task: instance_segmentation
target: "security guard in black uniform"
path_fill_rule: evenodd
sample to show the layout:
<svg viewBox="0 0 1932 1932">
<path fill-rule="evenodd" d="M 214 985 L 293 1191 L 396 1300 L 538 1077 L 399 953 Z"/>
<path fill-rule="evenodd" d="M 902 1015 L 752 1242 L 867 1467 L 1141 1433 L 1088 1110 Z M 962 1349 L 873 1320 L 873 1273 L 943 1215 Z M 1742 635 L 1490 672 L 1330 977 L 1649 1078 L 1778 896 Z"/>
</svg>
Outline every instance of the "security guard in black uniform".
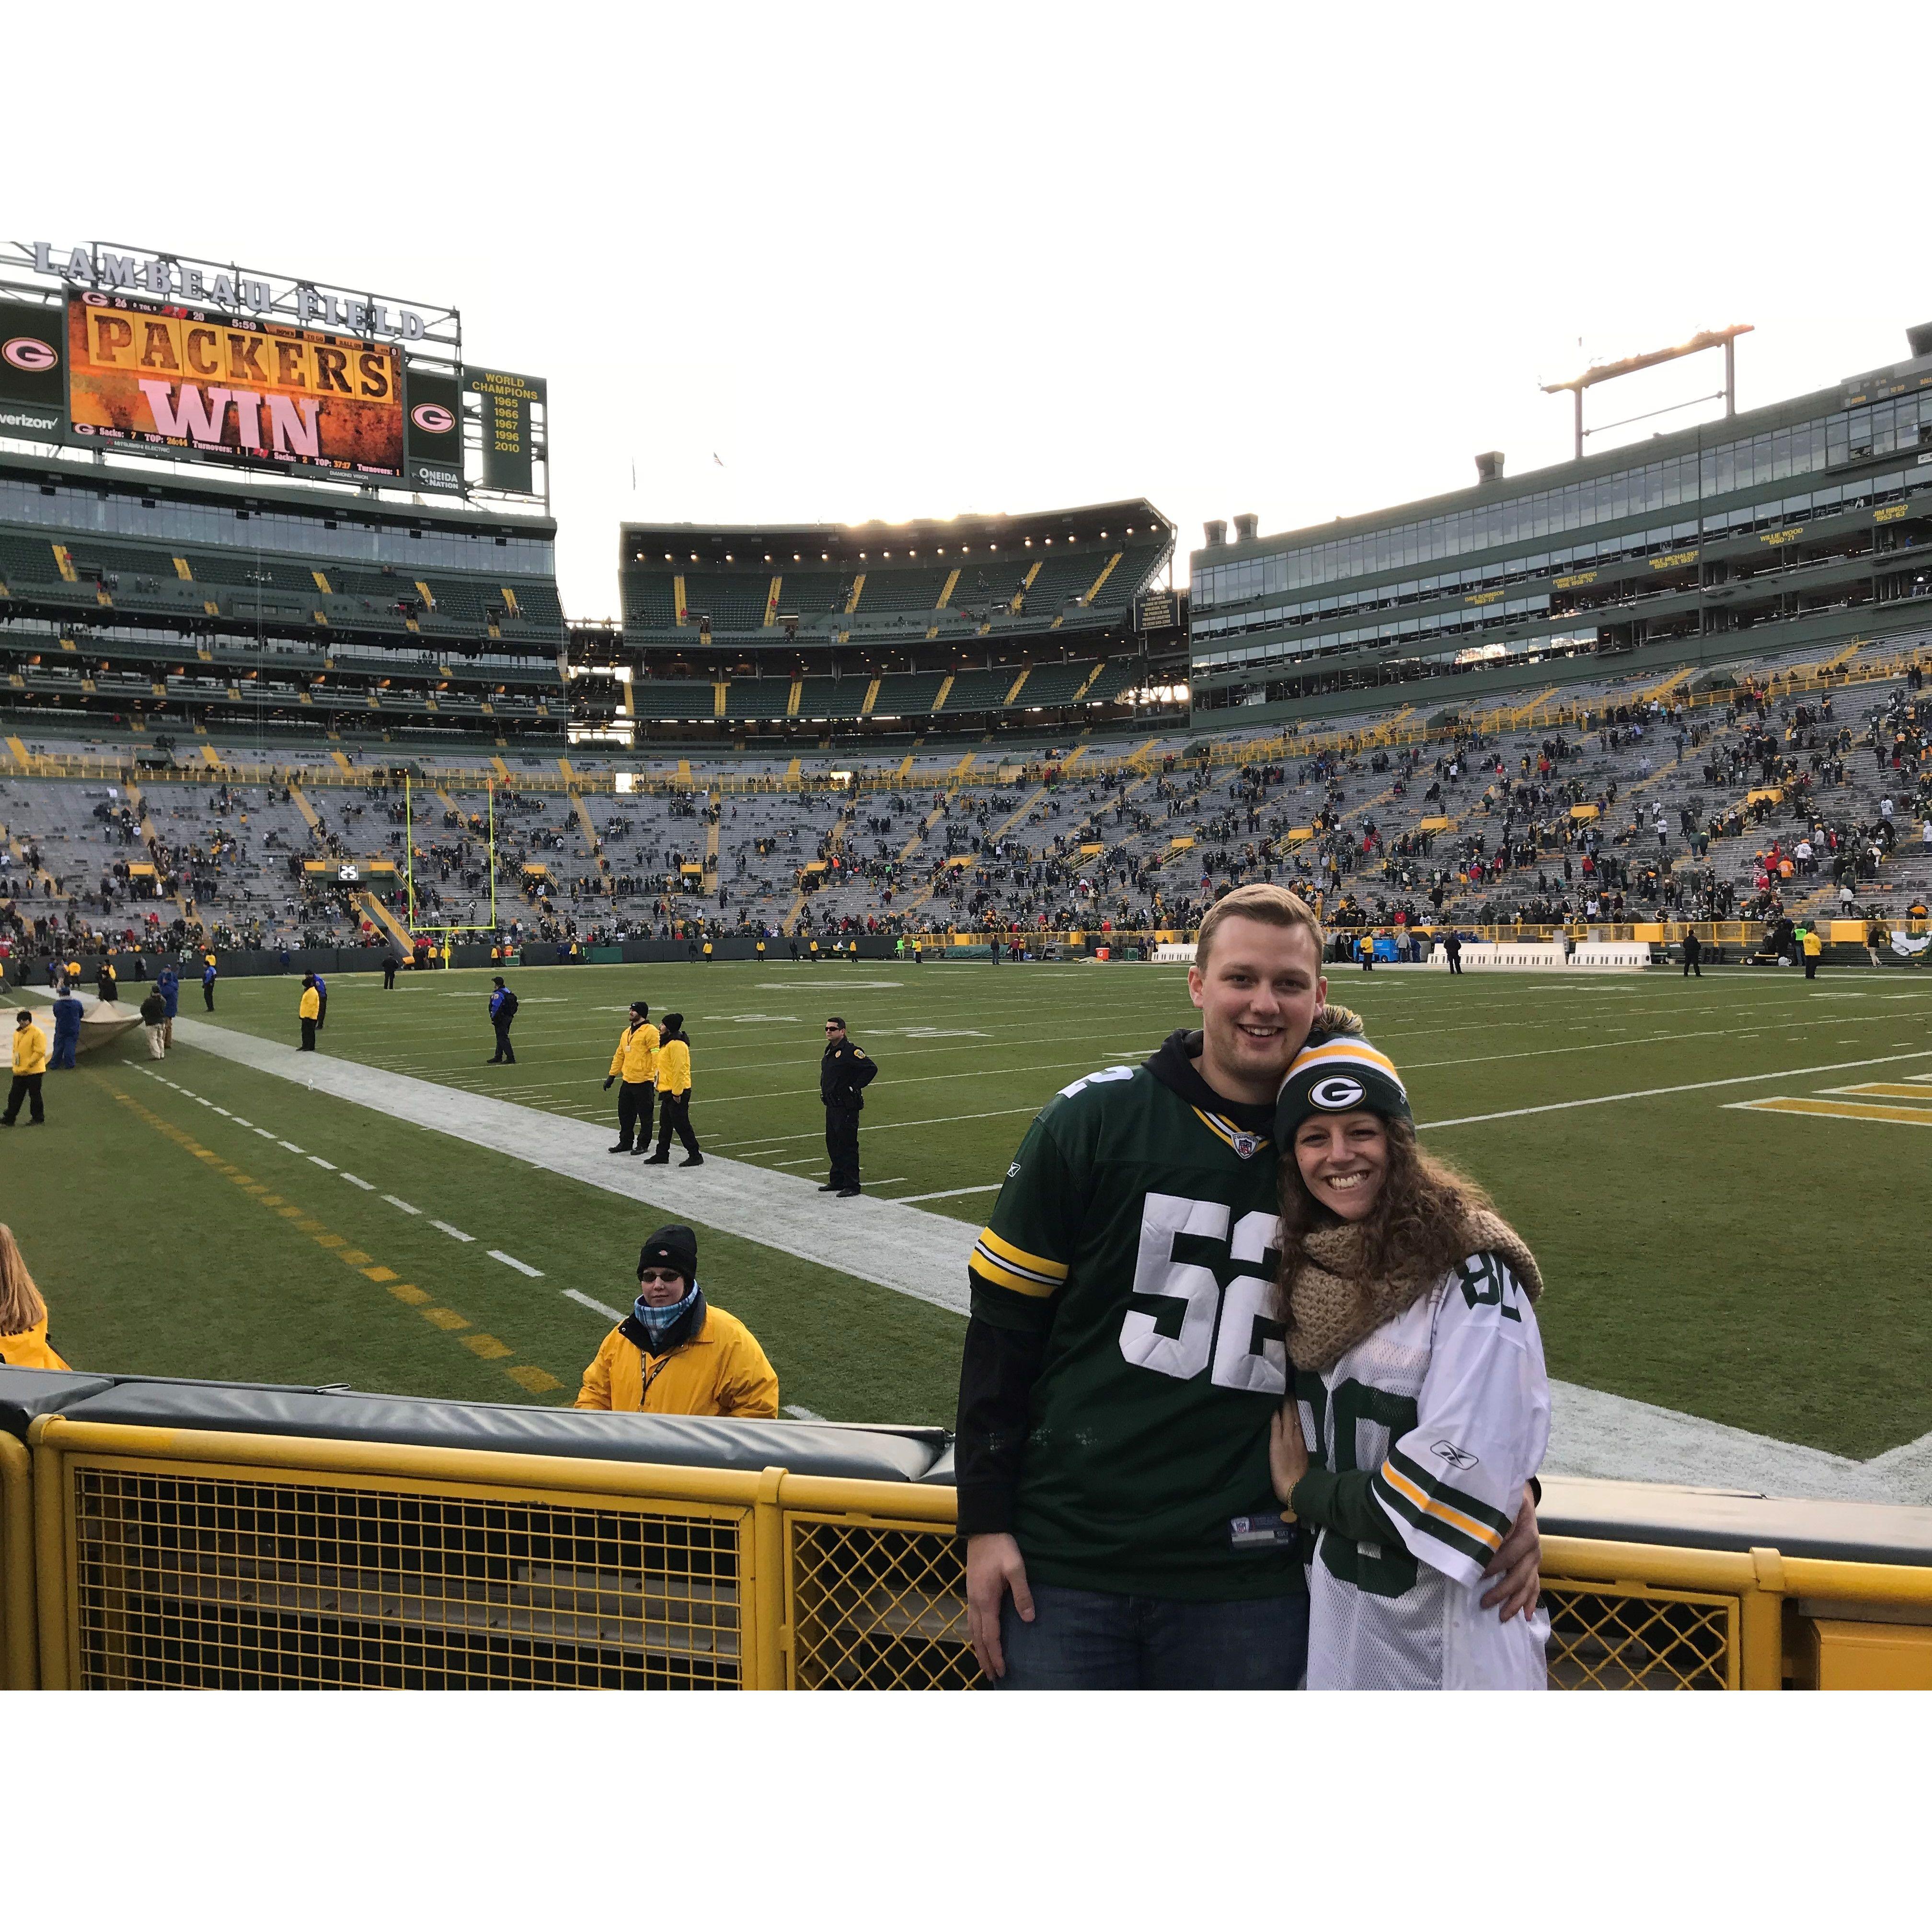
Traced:
<svg viewBox="0 0 1932 1932">
<path fill-rule="evenodd" d="M 826 1044 L 821 1065 L 821 1098 L 826 1109 L 826 1136 L 831 1177 L 818 1190 L 848 1198 L 860 1193 L 857 1115 L 863 1107 L 862 1090 L 876 1076 L 877 1064 L 848 1040 L 843 1018 L 832 1016 L 825 1022 Z"/>
</svg>

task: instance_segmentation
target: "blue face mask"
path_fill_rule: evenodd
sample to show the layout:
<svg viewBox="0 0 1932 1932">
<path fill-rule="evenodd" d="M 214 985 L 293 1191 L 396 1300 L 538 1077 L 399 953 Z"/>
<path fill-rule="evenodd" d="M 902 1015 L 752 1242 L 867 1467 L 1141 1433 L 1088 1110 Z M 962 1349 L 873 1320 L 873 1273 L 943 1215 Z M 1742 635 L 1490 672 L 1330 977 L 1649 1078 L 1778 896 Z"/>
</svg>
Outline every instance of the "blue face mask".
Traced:
<svg viewBox="0 0 1932 1932">
<path fill-rule="evenodd" d="M 660 1306 L 650 1306 L 640 1294 L 634 1304 L 634 1317 L 654 1341 L 661 1340 L 693 1308 L 698 1292 L 698 1285 L 694 1280 L 685 1297 L 676 1303 Z"/>
</svg>

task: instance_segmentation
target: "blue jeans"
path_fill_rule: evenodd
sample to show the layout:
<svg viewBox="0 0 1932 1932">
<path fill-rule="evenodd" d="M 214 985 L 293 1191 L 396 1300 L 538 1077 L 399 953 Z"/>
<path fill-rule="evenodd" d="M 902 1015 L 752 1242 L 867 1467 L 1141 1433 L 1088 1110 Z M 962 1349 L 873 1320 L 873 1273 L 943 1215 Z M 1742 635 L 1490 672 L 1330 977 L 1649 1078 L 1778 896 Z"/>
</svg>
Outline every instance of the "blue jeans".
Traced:
<svg viewBox="0 0 1932 1932">
<path fill-rule="evenodd" d="M 1030 1624 L 1021 1619 L 1009 1597 L 1003 1607 L 1000 1635 L 1007 1672 L 999 1688 L 1026 1690 L 1290 1690 L 1299 1688 L 1305 1675 L 1309 1625 L 1309 1599 L 1299 1594 L 1249 1600 L 1180 1601 L 1034 1584 L 1035 1619 Z"/>
</svg>

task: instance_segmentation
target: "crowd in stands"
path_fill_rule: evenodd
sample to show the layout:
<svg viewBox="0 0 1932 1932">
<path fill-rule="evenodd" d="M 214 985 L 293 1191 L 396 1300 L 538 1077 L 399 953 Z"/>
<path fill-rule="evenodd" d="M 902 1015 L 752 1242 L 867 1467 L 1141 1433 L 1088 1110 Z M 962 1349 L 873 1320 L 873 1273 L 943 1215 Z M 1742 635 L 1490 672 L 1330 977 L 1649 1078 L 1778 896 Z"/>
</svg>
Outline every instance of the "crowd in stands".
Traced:
<svg viewBox="0 0 1932 1932">
<path fill-rule="evenodd" d="M 879 781 L 721 764 L 625 794 L 589 790 L 611 761 L 523 760 L 541 776 L 500 778 L 488 797 L 473 768 L 421 769 L 408 801 L 397 772 L 296 762 L 238 778 L 245 761 L 135 785 L 0 777 L 0 939 L 16 952 L 398 944 L 404 928 L 469 928 L 477 938 L 582 944 L 743 933 L 841 938 L 933 931 L 1184 931 L 1232 886 L 1270 880 L 1306 892 L 1336 928 L 1688 920 L 1910 914 L 1932 886 L 1932 704 L 1916 664 L 1891 678 L 1838 688 L 1749 671 L 1705 703 L 1634 680 L 1568 692 L 1560 722 L 1404 737 L 1372 714 L 1294 735 L 1215 740 L 1154 741 L 1128 760 L 1084 772 L 1078 758 L 975 774 L 937 759 Z"/>
</svg>

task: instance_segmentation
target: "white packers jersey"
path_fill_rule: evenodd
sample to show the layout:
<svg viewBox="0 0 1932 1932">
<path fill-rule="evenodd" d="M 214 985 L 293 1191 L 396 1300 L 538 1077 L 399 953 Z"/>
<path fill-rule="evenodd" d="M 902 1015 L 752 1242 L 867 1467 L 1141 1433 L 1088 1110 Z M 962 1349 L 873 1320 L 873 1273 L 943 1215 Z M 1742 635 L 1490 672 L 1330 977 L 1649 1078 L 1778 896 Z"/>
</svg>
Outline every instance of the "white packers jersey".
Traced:
<svg viewBox="0 0 1932 1932">
<path fill-rule="evenodd" d="M 1548 1443 L 1548 1380 L 1533 1307 L 1501 1258 L 1486 1252 L 1468 1257 L 1403 1313 L 1360 1341 L 1321 1376 L 1297 1376 L 1303 1426 L 1315 1466 L 1332 1472 L 1336 1513 L 1358 1532 L 1392 1524 L 1394 1540 L 1363 1540 L 1324 1526 L 1310 1569 L 1309 1688 L 1545 1688 L 1546 1613 L 1499 1622 L 1496 1610 L 1481 1607 L 1481 1572 L 1515 1520 L 1525 1483 L 1538 1470 Z"/>
</svg>

